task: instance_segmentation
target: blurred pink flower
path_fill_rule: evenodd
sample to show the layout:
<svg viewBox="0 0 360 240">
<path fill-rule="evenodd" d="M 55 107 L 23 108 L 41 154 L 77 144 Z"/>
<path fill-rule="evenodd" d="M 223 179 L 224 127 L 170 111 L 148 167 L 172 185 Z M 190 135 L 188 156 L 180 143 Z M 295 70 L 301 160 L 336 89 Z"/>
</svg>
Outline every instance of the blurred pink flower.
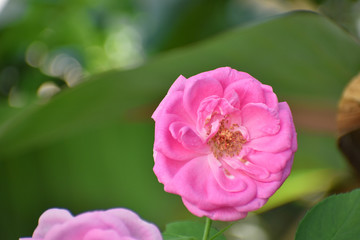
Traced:
<svg viewBox="0 0 360 240">
<path fill-rule="evenodd" d="M 117 208 L 104 211 L 99 211 L 87 212 L 73 217 L 69 211 L 62 209 L 50 209 L 44 212 L 39 219 L 39 223 L 33 234 L 33 238 L 20 238 L 20 240 L 161 240 L 162 238 L 161 234 L 156 226 L 140 219 L 138 215 L 131 211 L 126 209 Z"/>
<path fill-rule="evenodd" d="M 258 209 L 264 205 L 289 175 L 297 145 L 296 134 L 290 109 L 286 102 L 278 102 L 277 97 L 270 86 L 262 84 L 247 73 L 237 71 L 228 67 L 224 67 L 196 75 L 187 79 L 181 76 L 176 80 L 152 116 L 155 121 L 155 132 L 154 155 L 155 162 L 154 171 L 160 182 L 164 184 L 165 191 L 180 195 L 188 210 L 199 217 L 206 216 L 213 220 L 232 221 L 246 217 L 247 213 Z"/>
</svg>

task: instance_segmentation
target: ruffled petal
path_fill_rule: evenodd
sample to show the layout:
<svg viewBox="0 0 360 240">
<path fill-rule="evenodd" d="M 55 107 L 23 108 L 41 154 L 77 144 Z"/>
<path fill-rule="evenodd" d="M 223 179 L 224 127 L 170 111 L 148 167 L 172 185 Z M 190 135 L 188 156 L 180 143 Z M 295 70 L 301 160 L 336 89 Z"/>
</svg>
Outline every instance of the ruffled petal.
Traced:
<svg viewBox="0 0 360 240">
<path fill-rule="evenodd" d="M 259 198 L 255 198 L 255 199 L 247 204 L 242 206 L 236 207 L 236 210 L 240 212 L 248 212 L 257 210 L 262 207 L 266 203 L 268 199 Z"/>
<path fill-rule="evenodd" d="M 217 96 L 222 97 L 223 91 L 221 84 L 217 80 L 213 78 L 198 79 L 188 78 L 189 83 L 185 87 L 183 100 L 184 106 L 187 111 L 190 115 L 196 122 L 197 116 L 197 112 L 201 102 L 206 98 L 210 96 Z"/>
<path fill-rule="evenodd" d="M 235 207 L 228 206 L 230 207 L 218 207 L 211 210 L 203 210 L 199 208 L 191 202 L 184 199 L 182 199 L 184 204 L 190 212 L 199 217 L 203 217 L 205 216 L 213 220 L 220 221 L 234 221 L 245 218 L 246 217 L 248 213 L 246 212 L 242 212 L 238 211 Z"/>
<path fill-rule="evenodd" d="M 73 217 L 70 212 L 64 209 L 60 209 L 54 208 L 46 211 L 41 215 L 39 219 L 39 223 L 33 234 L 33 238 L 38 239 L 36 238 L 41 239 L 45 238 L 46 235 L 49 230 L 58 225 L 60 225 L 73 218 Z"/>
<path fill-rule="evenodd" d="M 173 159 L 181 160 L 185 160 L 194 158 L 199 156 L 199 153 L 196 152 L 189 148 L 186 148 L 182 143 L 183 140 L 180 138 L 180 142 L 177 137 L 183 137 L 181 134 L 175 133 L 174 127 L 173 123 L 179 121 L 179 116 L 172 114 L 163 114 L 163 116 L 158 119 L 155 125 L 155 134 L 154 151 L 160 152 L 169 157 Z M 170 126 L 173 126 L 171 129 Z"/>
<path fill-rule="evenodd" d="M 73 219 L 55 227 L 48 233 L 45 239 L 58 240 L 79 239 L 83 239 L 86 234 L 90 231 L 94 229 L 109 229 L 113 228 L 120 236 L 129 236 L 129 232 L 125 226 L 122 222 L 118 222 L 114 217 L 104 215 L 103 211 L 95 211 L 93 212 L 87 212 L 79 215 L 74 218 Z"/>
<path fill-rule="evenodd" d="M 227 86 L 226 81 L 227 83 L 227 79 L 232 73 L 233 69 L 232 69 L 228 67 L 221 67 L 216 69 L 200 73 L 191 77 L 193 80 L 198 79 L 213 78 L 220 82 L 222 85 L 223 86 Z"/>
<path fill-rule="evenodd" d="M 105 211 L 106 216 L 110 216 L 114 217 L 116 222 L 120 222 L 125 225 L 128 232 L 132 239 L 141 240 L 162 240 L 161 234 L 157 226 L 151 223 L 147 222 L 142 219 L 135 213 L 127 209 L 120 208 L 116 208 Z M 113 229 L 118 229 L 115 225 Z"/>
<path fill-rule="evenodd" d="M 234 158 L 225 158 L 222 160 L 233 169 L 239 171 L 255 180 L 264 182 L 277 181 L 281 180 L 282 176 L 282 172 L 273 173 L 263 166 L 255 164 L 247 160 L 242 159 L 237 157 L 232 157 Z"/>
<path fill-rule="evenodd" d="M 286 164 L 282 173 L 282 176 L 281 180 L 277 181 L 269 182 L 259 182 L 261 181 L 256 182 L 257 188 L 258 190 L 257 197 L 262 198 L 268 198 L 272 196 L 282 185 L 288 176 L 289 176 L 293 162 L 293 157 L 289 159 L 289 160 Z"/>
<path fill-rule="evenodd" d="M 290 149 L 289 149 L 282 152 L 275 153 L 265 152 L 254 151 L 252 154 L 247 156 L 247 159 L 252 163 L 256 165 L 261 166 L 265 168 L 271 172 L 274 173 L 281 171 L 284 169 L 288 161 L 290 161 L 294 152 Z"/>
<path fill-rule="evenodd" d="M 269 135 L 273 135 L 280 131 L 280 120 L 277 115 L 277 112 L 273 110 L 268 108 L 265 104 L 261 103 L 250 103 L 246 105 L 241 111 L 242 119 L 242 126 L 245 126 L 247 129 L 251 140 L 261 137 Z"/>
<path fill-rule="evenodd" d="M 257 81 L 256 79 L 249 74 L 245 72 L 238 71 L 230 68 L 228 73 L 226 77 L 225 72 L 224 73 L 222 78 L 218 78 L 221 83 L 225 86 L 224 89 L 235 82 L 239 81 L 243 81 L 245 79 L 253 79 Z"/>
<path fill-rule="evenodd" d="M 263 198 L 267 199 L 273 195 L 276 191 L 282 184 L 284 182 L 280 181 L 264 182 L 260 182 L 260 181 L 256 183 L 257 185 L 258 192 L 257 193 L 257 197 L 259 198 Z"/>
<path fill-rule="evenodd" d="M 135 213 L 127 209 L 121 208 L 115 208 L 105 211 L 97 211 L 87 212 L 73 217 L 67 210 L 59 209 L 50 209 L 42 214 L 39 220 L 39 226 L 35 231 L 32 238 L 19 238 L 26 240 L 66 240 L 73 239 L 96 240 L 162 240 L 162 236 L 158 228 L 154 225 L 143 220 Z"/>
<path fill-rule="evenodd" d="M 209 167 L 207 163 L 207 156 L 200 156 L 202 157 L 195 158 L 188 161 L 184 161 L 180 164 L 168 158 L 164 161 L 160 163 L 156 163 L 155 166 L 159 171 L 160 167 L 158 166 L 157 168 L 156 164 L 161 165 L 161 169 L 167 169 L 166 174 L 171 175 L 171 178 L 168 178 L 168 180 L 164 186 L 164 190 L 171 193 L 177 194 L 183 197 L 183 198 L 192 199 L 197 202 L 200 203 L 202 199 L 206 198 L 207 193 L 206 192 L 207 185 L 209 185 L 212 180 Z M 210 204 L 206 201 L 204 201 L 205 204 Z M 160 178 L 164 179 L 163 177 Z"/>
<path fill-rule="evenodd" d="M 242 188 L 237 188 L 244 190 L 237 192 L 231 192 L 224 190 L 223 186 L 231 187 L 236 185 L 231 183 L 224 183 L 225 185 L 221 186 L 216 178 L 220 177 L 220 169 L 218 175 L 219 176 L 214 176 L 211 169 L 208 156 L 205 156 L 196 158 L 186 162 L 182 165 L 177 164 L 177 171 L 172 179 L 168 178 L 169 182 L 165 185 L 165 191 L 177 194 L 187 201 L 197 206 L 203 210 L 218 208 L 220 207 L 218 206 L 231 207 L 245 204 L 253 200 L 256 196 L 256 185 L 251 179 L 246 176 L 235 176 L 237 184 L 238 183 L 243 180 Z M 173 161 L 167 161 L 161 164 L 167 164 L 167 166 L 162 165 L 162 169 L 169 167 L 175 172 L 175 167 L 172 166 Z"/>
<path fill-rule="evenodd" d="M 174 92 L 170 95 L 166 97 L 168 98 L 166 102 L 161 104 L 163 105 L 159 108 L 163 108 L 156 113 L 158 114 L 153 113 L 153 119 L 157 122 L 159 118 L 160 120 L 165 116 L 163 115 L 170 114 L 177 115 L 180 122 L 181 121 L 188 122 L 189 124 L 193 124 L 193 121 L 188 114 L 184 107 L 183 102 L 183 93 L 181 92 Z"/>
<path fill-rule="evenodd" d="M 224 98 L 229 99 L 235 99 L 234 94 L 238 95 L 237 96 L 238 102 L 233 102 L 232 105 L 237 108 L 242 109 L 246 104 L 251 103 L 265 103 L 266 101 L 264 94 L 264 91 L 262 87 L 262 84 L 257 80 L 254 78 L 250 77 L 248 78 L 239 80 L 228 85 L 224 92 Z"/>
<path fill-rule="evenodd" d="M 226 99 L 215 96 L 210 96 L 205 99 L 201 102 L 197 112 L 197 122 L 196 127 L 197 131 L 201 134 L 202 138 L 207 139 L 212 136 L 217 132 L 221 120 L 223 120 L 226 115 L 232 115 L 239 111 L 231 105 Z"/>
<path fill-rule="evenodd" d="M 244 79 L 255 79 L 249 74 L 245 72 L 238 71 L 229 67 L 222 67 L 209 71 L 197 74 L 198 75 L 193 76 L 193 78 L 200 79 L 209 78 L 213 78 L 220 82 L 224 89 L 231 84 L 237 81 L 241 81 Z"/>
<path fill-rule="evenodd" d="M 171 86 L 168 91 L 168 94 L 170 94 L 176 91 L 184 91 L 185 88 L 185 84 L 187 80 L 184 76 L 180 75 Z"/>
<path fill-rule="evenodd" d="M 209 147 L 188 125 L 182 122 L 174 122 L 169 125 L 169 130 L 174 139 L 177 139 L 179 143 L 181 143 L 184 148 L 185 148 L 192 151 L 205 154 L 209 152 Z"/>
<path fill-rule="evenodd" d="M 166 106 L 171 99 L 173 98 L 175 94 L 173 93 L 178 92 L 180 92 L 181 98 L 182 100 L 183 91 L 185 87 L 185 82 L 187 79 L 181 75 L 180 75 L 173 84 L 168 91 L 167 95 L 164 98 L 160 103 L 156 110 L 154 112 L 152 116 L 153 119 L 156 120 L 161 112 L 166 108 Z"/>
<path fill-rule="evenodd" d="M 209 156 L 209 163 L 212 173 L 220 187 L 225 191 L 228 192 L 238 192 L 243 191 L 248 187 L 246 183 L 240 174 L 233 175 L 229 168 L 228 169 L 224 168 L 224 164 L 222 164 L 216 159 L 212 156 Z"/>
<path fill-rule="evenodd" d="M 177 173 L 186 163 L 186 161 L 178 161 L 170 158 L 159 152 L 154 151 L 154 155 L 155 163 L 153 169 L 154 172 L 157 177 L 159 182 L 164 184 L 166 186 L 170 181 L 171 183 L 172 179 Z"/>
<path fill-rule="evenodd" d="M 280 129 L 278 133 L 274 135 L 261 137 L 253 139 L 245 144 L 248 147 L 257 151 L 270 152 L 274 153 L 279 152 L 285 151 L 289 149 L 296 149 L 297 147 L 296 134 L 291 114 L 290 110 L 286 102 L 280 102 L 279 105 L 279 109 Z"/>
<path fill-rule="evenodd" d="M 268 85 L 264 85 L 263 83 L 262 88 L 264 92 L 265 102 L 265 103 L 268 107 L 273 109 L 277 111 L 278 109 L 278 100 L 276 95 L 273 91 L 272 87 Z"/>
</svg>

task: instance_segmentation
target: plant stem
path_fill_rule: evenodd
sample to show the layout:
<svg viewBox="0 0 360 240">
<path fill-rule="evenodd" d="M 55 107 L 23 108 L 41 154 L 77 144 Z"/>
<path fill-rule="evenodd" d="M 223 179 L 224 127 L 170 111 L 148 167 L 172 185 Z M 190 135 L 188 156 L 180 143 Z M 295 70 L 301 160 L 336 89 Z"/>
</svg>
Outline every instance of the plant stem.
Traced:
<svg viewBox="0 0 360 240">
<path fill-rule="evenodd" d="M 209 239 L 212 240 L 213 240 L 219 236 L 231 227 L 235 222 L 232 223 L 227 226 L 223 228 L 213 236 Z"/>
<path fill-rule="evenodd" d="M 202 240 L 208 240 L 209 235 L 211 227 L 212 221 L 211 219 L 207 218 L 206 217 L 206 222 L 203 236 Z"/>
</svg>

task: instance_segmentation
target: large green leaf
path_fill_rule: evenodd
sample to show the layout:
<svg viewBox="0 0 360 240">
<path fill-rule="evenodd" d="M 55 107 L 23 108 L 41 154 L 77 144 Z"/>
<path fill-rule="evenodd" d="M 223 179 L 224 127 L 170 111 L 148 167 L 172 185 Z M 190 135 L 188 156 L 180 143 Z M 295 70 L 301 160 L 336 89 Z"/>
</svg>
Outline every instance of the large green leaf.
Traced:
<svg viewBox="0 0 360 240">
<path fill-rule="evenodd" d="M 264 83 L 272 85 L 282 101 L 286 97 L 297 99 L 330 101 L 334 105 L 340 95 L 342 87 L 360 70 L 360 47 L 357 42 L 327 19 L 310 12 L 295 12 L 260 24 L 233 30 L 203 43 L 172 51 L 157 57 L 138 69 L 127 71 L 113 71 L 91 77 L 87 82 L 75 88 L 61 94 L 45 105 L 35 105 L 26 109 L 22 113 L 15 116 L 0 127 L 0 143 L 1 155 L 12 154 L 55 141 L 101 124 L 116 120 L 120 122 L 127 121 L 126 117 L 131 114 L 131 108 L 143 113 L 144 119 L 148 120 L 151 112 L 174 80 L 181 74 L 187 77 L 203 71 L 222 66 L 229 66 L 252 74 Z"/>
<path fill-rule="evenodd" d="M 48 207 L 68 207 L 74 214 L 95 208 L 128 207 L 138 212 L 141 216 L 162 226 L 169 221 L 189 216 L 178 197 L 165 193 L 152 172 L 153 123 L 149 117 L 173 81 L 181 74 L 187 77 L 200 72 L 223 66 L 229 66 L 250 73 L 266 84 L 271 84 L 281 100 L 291 100 L 306 104 L 316 101 L 325 102 L 327 107 L 334 107 L 344 85 L 360 68 L 360 46 L 354 39 L 327 19 L 311 12 L 296 12 L 243 28 L 235 29 L 203 42 L 168 52 L 152 59 L 137 69 L 126 71 L 112 71 L 90 77 L 86 82 L 72 89 L 63 92 L 48 102 L 35 104 L 15 112 L 4 111 L 10 116 L 1 120 L 0 133 L 0 170 L 1 194 L 0 203 L 1 208 L 0 226 L 14 226 L 1 230 L 10 240 L 14 236 L 5 234 L 12 231 L 29 234 L 34 227 L 26 224 L 31 221 L 36 225 L 36 218 Z M 302 125 L 297 125 L 299 136 L 299 150 L 295 158 L 294 168 L 343 168 L 340 155 L 335 151 L 333 137 L 302 131 Z M 314 193 L 314 187 L 301 188 L 301 194 Z M 291 197 L 281 198 L 281 204 L 295 199 Z M 297 178 L 300 183 L 303 178 Z"/>
<path fill-rule="evenodd" d="M 359 206 L 360 198 L 360 188 L 349 193 L 330 196 L 315 206 L 305 215 L 298 228 L 295 240 L 306 240 L 310 239 L 323 240 L 350 240 L 359 239 L 360 235 L 360 204 Z"/>
</svg>

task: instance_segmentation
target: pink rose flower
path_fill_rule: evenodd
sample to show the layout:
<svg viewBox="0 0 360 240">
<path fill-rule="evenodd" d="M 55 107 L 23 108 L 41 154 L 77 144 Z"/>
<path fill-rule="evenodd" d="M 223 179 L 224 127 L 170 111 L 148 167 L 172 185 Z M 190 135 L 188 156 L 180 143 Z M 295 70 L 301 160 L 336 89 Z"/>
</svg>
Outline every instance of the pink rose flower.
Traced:
<svg viewBox="0 0 360 240">
<path fill-rule="evenodd" d="M 154 155 L 155 162 L 154 171 L 158 178 L 159 182 L 163 183 L 165 191 L 180 195 L 188 210 L 199 217 L 205 216 L 213 220 L 232 221 L 246 217 L 247 213 L 258 209 L 264 205 L 270 196 L 274 194 L 288 176 L 292 166 L 294 154 L 297 149 L 297 143 L 296 134 L 290 109 L 286 102 L 279 102 L 271 87 L 263 84 L 245 72 L 240 72 L 228 67 L 224 67 L 196 75 L 187 79 L 181 75 L 174 83 L 152 116 L 155 121 L 155 132 Z"/>
<path fill-rule="evenodd" d="M 156 226 L 140 219 L 138 215 L 131 211 L 126 209 L 117 208 L 104 211 L 99 211 L 87 212 L 73 217 L 69 211 L 62 209 L 50 209 L 44 212 L 39 219 L 39 223 L 33 234 L 33 238 L 22 238 L 19 240 L 161 240 L 162 238 L 161 234 Z"/>
</svg>

